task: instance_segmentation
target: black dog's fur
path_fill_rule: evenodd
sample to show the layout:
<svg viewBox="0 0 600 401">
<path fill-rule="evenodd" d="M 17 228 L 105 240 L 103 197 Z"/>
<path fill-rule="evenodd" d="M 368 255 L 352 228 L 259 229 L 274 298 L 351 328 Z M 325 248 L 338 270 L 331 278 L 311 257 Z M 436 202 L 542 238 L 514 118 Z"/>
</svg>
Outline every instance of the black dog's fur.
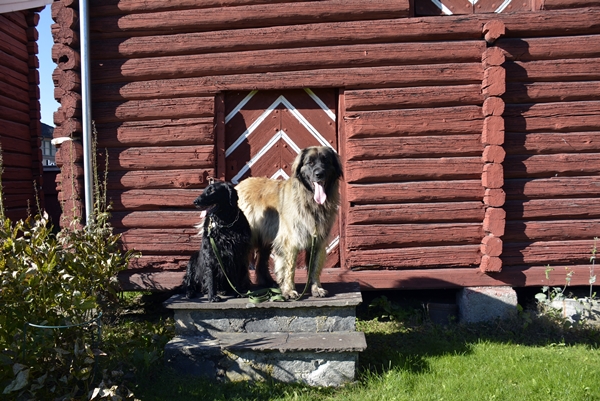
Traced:
<svg viewBox="0 0 600 401">
<path fill-rule="evenodd" d="M 232 184 L 224 182 L 214 182 L 208 186 L 194 202 L 197 208 L 207 211 L 202 226 L 202 242 L 200 251 L 193 254 L 188 263 L 184 281 L 185 294 L 189 298 L 193 298 L 199 293 L 206 294 L 209 302 L 217 302 L 221 300 L 216 293 L 234 293 L 222 271 L 209 239 L 209 235 L 213 237 L 227 275 L 237 290 L 243 294 L 249 289 L 250 285 L 248 266 L 251 233 L 249 224 L 245 216 L 238 206 L 238 194 Z"/>
</svg>

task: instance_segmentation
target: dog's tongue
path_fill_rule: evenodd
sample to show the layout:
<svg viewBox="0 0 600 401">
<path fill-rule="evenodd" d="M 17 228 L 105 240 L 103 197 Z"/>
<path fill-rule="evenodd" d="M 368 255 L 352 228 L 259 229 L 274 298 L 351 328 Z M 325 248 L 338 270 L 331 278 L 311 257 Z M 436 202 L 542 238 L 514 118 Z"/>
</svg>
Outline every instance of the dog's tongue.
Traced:
<svg viewBox="0 0 600 401">
<path fill-rule="evenodd" d="M 314 183 L 314 199 L 317 203 L 323 205 L 326 200 L 326 195 L 323 188 L 319 183 L 315 182 Z"/>
</svg>

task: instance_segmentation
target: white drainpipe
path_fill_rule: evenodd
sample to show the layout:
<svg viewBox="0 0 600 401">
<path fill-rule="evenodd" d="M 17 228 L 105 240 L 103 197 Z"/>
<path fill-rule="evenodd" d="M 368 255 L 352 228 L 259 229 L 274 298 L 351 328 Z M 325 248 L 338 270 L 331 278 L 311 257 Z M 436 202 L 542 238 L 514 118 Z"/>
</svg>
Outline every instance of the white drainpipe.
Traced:
<svg viewBox="0 0 600 401">
<path fill-rule="evenodd" d="M 85 223 L 89 223 L 93 208 L 92 150 L 92 120 L 91 115 L 90 68 L 89 45 L 89 18 L 88 5 L 86 0 L 79 0 L 80 40 L 81 74 L 82 117 L 82 124 L 83 132 L 82 136 L 83 154 L 84 185 L 85 209 Z"/>
</svg>

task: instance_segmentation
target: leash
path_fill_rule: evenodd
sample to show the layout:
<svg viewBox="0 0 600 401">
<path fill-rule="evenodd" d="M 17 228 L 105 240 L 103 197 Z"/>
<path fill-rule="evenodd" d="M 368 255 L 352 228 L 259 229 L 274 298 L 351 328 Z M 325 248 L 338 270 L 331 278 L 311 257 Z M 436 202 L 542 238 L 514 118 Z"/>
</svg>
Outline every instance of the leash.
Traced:
<svg viewBox="0 0 600 401">
<path fill-rule="evenodd" d="M 259 290 L 249 291 L 245 294 L 240 293 L 232 283 L 227 274 L 219 252 L 214 239 L 210 234 L 210 229 L 209 232 L 209 238 L 213 252 L 217 259 L 220 268 L 228 283 L 231 287 L 239 296 L 244 298 L 247 297 L 251 303 L 258 304 L 267 301 L 281 302 L 286 300 L 281 294 L 281 290 L 278 288 L 268 288 Z M 313 258 L 316 239 L 316 232 L 312 236 L 311 251 L 309 257 L 309 263 L 307 269 L 307 278 L 303 292 L 293 301 L 299 301 L 306 293 L 310 281 L 312 261 Z M 209 226 L 213 223 L 210 221 Z"/>
</svg>

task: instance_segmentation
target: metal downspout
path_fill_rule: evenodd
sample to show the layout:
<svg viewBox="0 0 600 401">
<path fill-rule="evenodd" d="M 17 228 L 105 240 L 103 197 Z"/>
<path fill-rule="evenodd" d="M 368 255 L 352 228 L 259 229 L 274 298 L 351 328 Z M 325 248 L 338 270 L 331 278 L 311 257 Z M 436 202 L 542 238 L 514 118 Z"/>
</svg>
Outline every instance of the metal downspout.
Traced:
<svg viewBox="0 0 600 401">
<path fill-rule="evenodd" d="M 90 221 L 93 209 L 93 184 L 92 173 L 93 169 L 92 162 L 92 124 L 91 113 L 90 74 L 89 39 L 89 16 L 87 0 L 79 0 L 80 40 L 81 74 L 82 117 L 82 126 L 83 132 L 82 136 L 83 154 L 84 187 L 85 207 L 85 221 L 87 225 Z"/>
</svg>

